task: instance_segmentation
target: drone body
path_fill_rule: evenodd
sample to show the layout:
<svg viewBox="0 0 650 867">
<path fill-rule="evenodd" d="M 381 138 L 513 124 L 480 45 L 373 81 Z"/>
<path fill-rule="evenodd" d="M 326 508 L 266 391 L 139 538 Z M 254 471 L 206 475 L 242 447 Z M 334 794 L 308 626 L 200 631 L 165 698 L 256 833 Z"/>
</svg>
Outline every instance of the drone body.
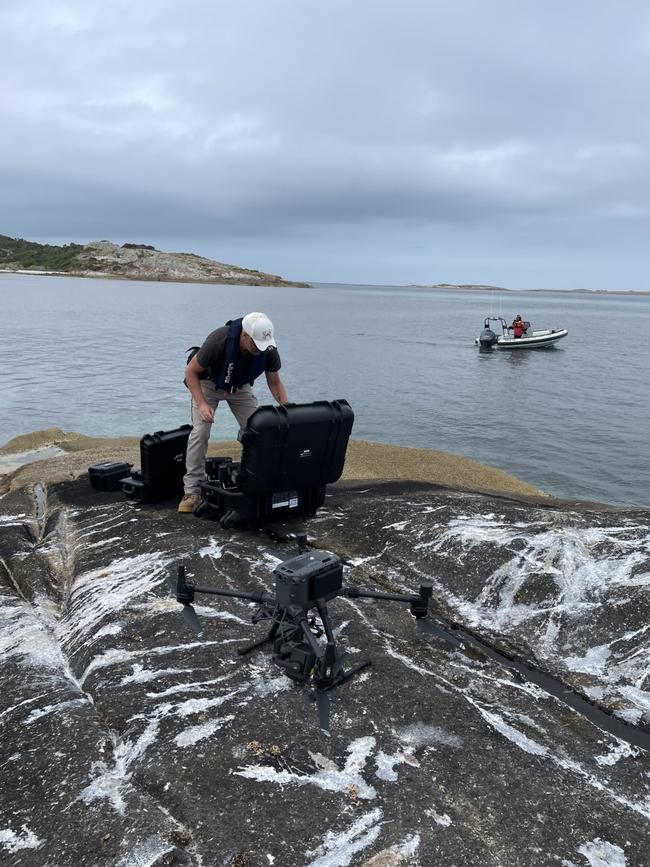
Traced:
<svg viewBox="0 0 650 867">
<path fill-rule="evenodd" d="M 341 561 L 337 556 L 325 551 L 305 551 L 277 566 L 274 572 L 276 579 L 276 597 L 278 606 L 288 609 L 294 604 L 307 611 L 317 606 L 319 601 L 327 601 L 341 594 L 343 586 L 343 573 Z"/>
</svg>

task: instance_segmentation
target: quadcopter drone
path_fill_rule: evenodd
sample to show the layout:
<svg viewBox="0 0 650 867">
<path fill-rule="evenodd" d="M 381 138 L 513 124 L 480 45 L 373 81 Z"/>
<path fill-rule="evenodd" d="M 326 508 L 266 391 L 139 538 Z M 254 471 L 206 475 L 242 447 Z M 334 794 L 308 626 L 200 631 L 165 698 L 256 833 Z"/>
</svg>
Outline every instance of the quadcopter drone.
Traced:
<svg viewBox="0 0 650 867">
<path fill-rule="evenodd" d="M 175 589 L 175 599 L 183 605 L 183 617 L 199 637 L 203 630 L 192 604 L 197 592 L 248 600 L 260 605 L 251 622 L 270 621 L 270 627 L 266 636 L 238 649 L 238 655 L 245 655 L 266 644 L 272 644 L 273 660 L 291 680 L 298 684 L 312 683 L 320 728 L 329 735 L 329 691 L 345 682 L 372 663 L 368 660 L 344 670 L 342 658 L 337 649 L 327 609 L 327 602 L 335 597 L 360 598 L 394 601 L 409 604 L 411 615 L 419 621 L 426 617 L 432 592 L 432 581 L 423 581 L 416 596 L 359 590 L 356 586 L 343 586 L 343 567 L 339 556 L 322 550 L 307 550 L 306 536 L 297 536 L 299 554 L 287 558 L 274 569 L 275 593 L 241 591 L 191 584 L 186 581 L 185 567 L 179 564 Z"/>
</svg>

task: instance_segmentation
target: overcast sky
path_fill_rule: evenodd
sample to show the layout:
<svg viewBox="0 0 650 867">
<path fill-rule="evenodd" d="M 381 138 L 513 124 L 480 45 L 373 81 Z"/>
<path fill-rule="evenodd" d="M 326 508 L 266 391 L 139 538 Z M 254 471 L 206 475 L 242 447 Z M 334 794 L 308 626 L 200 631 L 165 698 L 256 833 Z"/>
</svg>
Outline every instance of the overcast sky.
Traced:
<svg viewBox="0 0 650 867">
<path fill-rule="evenodd" d="M 56 243 L 101 239 L 150 243 L 161 249 L 195 252 L 223 261 L 306 280 L 373 283 L 487 283 L 510 287 L 650 289 L 650 74 L 650 4 L 593 0 L 326 0 L 137 0 L 0 0 L 0 234 Z"/>
</svg>

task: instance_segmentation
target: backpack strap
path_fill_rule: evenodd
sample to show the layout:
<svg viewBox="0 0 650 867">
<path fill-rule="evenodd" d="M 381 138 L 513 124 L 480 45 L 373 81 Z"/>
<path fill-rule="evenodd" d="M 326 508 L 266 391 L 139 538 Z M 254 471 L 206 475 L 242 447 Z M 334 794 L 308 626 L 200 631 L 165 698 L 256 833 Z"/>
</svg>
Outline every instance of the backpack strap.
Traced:
<svg viewBox="0 0 650 867">
<path fill-rule="evenodd" d="M 201 348 L 200 346 L 192 346 L 187 349 L 186 352 L 189 353 L 186 360 L 186 367 L 190 362 L 195 356 Z M 199 375 L 199 379 L 208 379 L 208 371 L 204 369 Z M 188 388 L 186 378 L 184 378 L 183 383 Z"/>
</svg>

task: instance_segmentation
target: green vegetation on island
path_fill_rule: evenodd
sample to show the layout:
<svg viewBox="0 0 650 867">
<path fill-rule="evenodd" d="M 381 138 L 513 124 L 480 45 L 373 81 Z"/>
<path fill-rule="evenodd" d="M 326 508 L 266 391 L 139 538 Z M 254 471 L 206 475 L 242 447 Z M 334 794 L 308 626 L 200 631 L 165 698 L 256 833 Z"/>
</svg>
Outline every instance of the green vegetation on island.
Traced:
<svg viewBox="0 0 650 867">
<path fill-rule="evenodd" d="M 85 249 L 83 245 L 72 243 L 60 246 L 39 243 L 0 235 L 0 267 L 13 270 L 42 270 L 64 272 L 74 271 L 80 267 L 79 254 Z M 101 266 L 96 260 L 90 258 L 84 260 L 83 267 L 87 270 L 99 270 Z"/>
</svg>

